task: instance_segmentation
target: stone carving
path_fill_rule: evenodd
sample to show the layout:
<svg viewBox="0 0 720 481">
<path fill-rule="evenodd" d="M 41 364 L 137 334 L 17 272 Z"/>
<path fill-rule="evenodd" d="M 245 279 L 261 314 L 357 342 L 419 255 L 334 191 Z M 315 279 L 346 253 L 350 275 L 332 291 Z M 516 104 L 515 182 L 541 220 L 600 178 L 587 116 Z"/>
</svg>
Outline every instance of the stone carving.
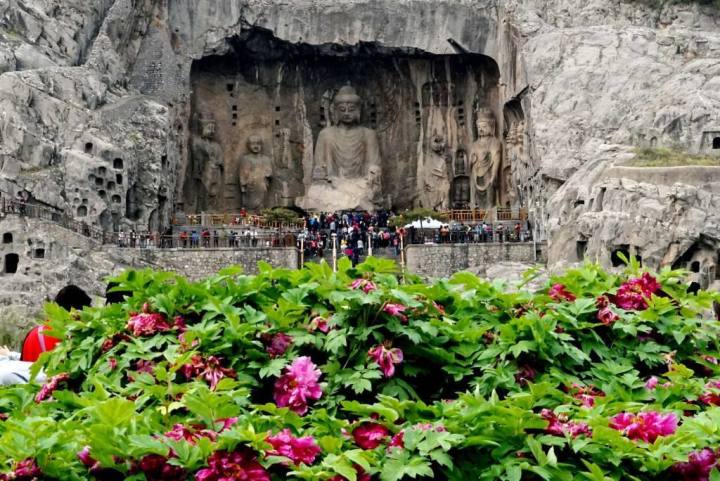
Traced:
<svg viewBox="0 0 720 481">
<path fill-rule="evenodd" d="M 320 131 L 315 148 L 312 182 L 302 202 L 305 208 L 341 209 L 346 208 L 373 209 L 378 207 L 376 202 L 380 192 L 381 159 L 376 131 L 360 125 L 361 99 L 353 87 L 344 86 L 336 93 L 332 104 L 338 124 L 326 127 Z"/>
<path fill-rule="evenodd" d="M 436 133 L 432 137 L 430 143 L 430 150 L 425 157 L 425 164 L 423 174 L 423 183 L 420 194 L 421 206 L 432 209 L 447 209 L 449 203 L 450 181 L 448 169 L 448 160 L 446 152 L 447 144 L 444 135 Z"/>
<path fill-rule="evenodd" d="M 216 210 L 220 207 L 223 182 L 222 182 L 224 161 L 221 147 L 215 139 L 216 124 L 212 115 L 199 115 L 198 120 L 200 131 L 200 135 L 193 138 L 193 147 L 192 151 L 196 169 L 199 174 L 199 182 L 202 186 L 205 193 L 204 204 L 200 207 L 210 210 Z"/>
<path fill-rule="evenodd" d="M 467 174 L 467 158 L 465 150 L 460 149 L 456 152 L 454 166 L 453 195 L 453 208 L 460 209 L 468 209 L 471 196 L 470 180 Z"/>
<path fill-rule="evenodd" d="M 272 159 L 263 153 L 263 142 L 261 137 L 257 134 L 251 134 L 247 141 L 247 147 L 248 153 L 241 157 L 240 162 L 238 182 L 240 187 L 241 199 L 241 205 L 246 208 L 253 209 L 258 209 L 264 206 L 266 201 L 271 179 L 273 174 Z"/>
<path fill-rule="evenodd" d="M 498 177 L 501 161 L 502 144 L 496 135 L 496 126 L 495 117 L 491 110 L 484 108 L 478 110 L 476 119 L 477 139 L 470 148 L 471 182 L 471 203 L 476 207 L 482 208 L 495 207 L 497 200 Z"/>
<path fill-rule="evenodd" d="M 522 157 L 524 145 L 524 123 L 521 121 L 513 121 L 510 126 L 506 137 L 504 161 L 502 171 L 502 181 L 501 204 L 507 207 L 516 207 L 518 202 L 516 175 L 522 167 Z"/>
</svg>

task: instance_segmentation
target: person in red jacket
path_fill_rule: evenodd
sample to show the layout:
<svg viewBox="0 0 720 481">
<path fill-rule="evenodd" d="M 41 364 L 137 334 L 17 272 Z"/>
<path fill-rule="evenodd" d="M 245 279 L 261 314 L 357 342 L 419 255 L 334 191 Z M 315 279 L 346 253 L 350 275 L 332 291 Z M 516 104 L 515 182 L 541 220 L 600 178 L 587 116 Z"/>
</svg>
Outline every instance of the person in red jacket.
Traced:
<svg viewBox="0 0 720 481">
<path fill-rule="evenodd" d="M 34 327 L 27 335 L 22 344 L 21 355 L 20 360 L 28 362 L 35 362 L 42 353 L 52 350 L 60 340 L 49 335 L 49 328 L 44 325 Z M 72 309 L 81 310 L 86 307 L 91 305 L 91 300 L 85 291 L 74 285 L 68 285 L 60 290 L 55 297 L 55 302 L 68 311 Z"/>
</svg>

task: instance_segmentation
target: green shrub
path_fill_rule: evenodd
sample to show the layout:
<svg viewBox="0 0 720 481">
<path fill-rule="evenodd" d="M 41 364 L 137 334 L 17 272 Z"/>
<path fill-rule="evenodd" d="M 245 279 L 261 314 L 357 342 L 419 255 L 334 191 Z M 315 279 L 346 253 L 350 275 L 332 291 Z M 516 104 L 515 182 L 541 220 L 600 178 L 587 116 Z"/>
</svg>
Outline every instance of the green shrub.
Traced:
<svg viewBox="0 0 720 481">
<path fill-rule="evenodd" d="M 372 258 L 354 268 L 342 261 L 336 274 L 326 265 L 311 264 L 299 271 L 261 267 L 259 275 L 246 276 L 231 268 L 198 284 L 167 273 L 129 271 L 116 280 L 134 295 L 123 304 L 69 313 L 52 304 L 46 308 L 53 332 L 65 340 L 38 362 L 53 379 L 40 390 L 35 384 L 5 388 L 0 397 L 0 461 L 18 479 L 116 479 L 279 480 L 290 476 L 305 480 L 431 479 L 460 480 L 634 480 L 679 479 L 691 452 L 717 448 L 720 436 L 720 395 L 717 387 L 720 322 L 700 316 L 718 296 L 708 293 L 688 294 L 680 272 L 665 270 L 655 278 L 632 266 L 620 277 L 589 264 L 556 277 L 541 293 L 507 292 L 500 283 L 489 283 L 465 272 L 429 285 L 412 278 L 400 284 L 394 263 Z M 702 455 L 706 472 L 714 466 L 715 452 Z"/>
</svg>

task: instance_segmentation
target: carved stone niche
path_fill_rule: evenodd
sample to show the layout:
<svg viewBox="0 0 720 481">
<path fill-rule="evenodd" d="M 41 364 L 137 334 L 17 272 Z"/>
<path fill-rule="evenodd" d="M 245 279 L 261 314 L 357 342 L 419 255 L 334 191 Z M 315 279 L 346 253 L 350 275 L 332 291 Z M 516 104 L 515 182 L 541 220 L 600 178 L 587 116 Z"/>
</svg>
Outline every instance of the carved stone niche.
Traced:
<svg viewBox="0 0 720 481">
<path fill-rule="evenodd" d="M 306 194 L 322 180 L 335 187 L 346 180 L 342 176 L 324 179 L 317 171 L 315 150 L 321 130 L 343 124 L 335 97 L 343 86 L 344 97 L 355 97 L 360 115 L 355 125 L 373 131 L 364 138 L 378 139 L 380 178 L 369 207 L 403 209 L 419 204 L 424 182 L 429 139 L 436 133 L 446 138 L 449 169 L 453 166 L 458 151 L 466 152 L 475 139 L 474 110 L 478 104 L 491 109 L 501 125 L 502 119 L 498 90 L 498 65 L 491 58 L 476 54 L 434 55 L 418 50 L 364 43 L 353 46 L 330 44 L 315 46 L 281 41 L 265 30 L 251 29 L 228 41 L 230 53 L 202 58 L 194 62 L 191 71 L 192 92 L 190 134 L 187 144 L 188 164 L 181 170 L 185 175 L 179 200 L 188 212 L 203 210 L 237 211 L 245 204 L 241 160 L 249 154 L 248 140 L 252 136 L 262 139 L 262 154 L 270 165 L 256 167 L 271 174 L 254 176 L 268 182 L 264 200 L 253 208 L 296 205 L 318 210 L 363 208 L 351 198 L 328 199 L 322 206 L 308 205 Z M 450 172 L 445 194 L 451 205 L 455 172 Z M 212 139 L 203 134 L 203 125 L 210 117 L 214 123 Z M 354 153 L 337 153 L 345 160 Z M 220 186 L 219 192 L 205 185 Z M 361 146 L 357 158 L 363 158 Z"/>
</svg>

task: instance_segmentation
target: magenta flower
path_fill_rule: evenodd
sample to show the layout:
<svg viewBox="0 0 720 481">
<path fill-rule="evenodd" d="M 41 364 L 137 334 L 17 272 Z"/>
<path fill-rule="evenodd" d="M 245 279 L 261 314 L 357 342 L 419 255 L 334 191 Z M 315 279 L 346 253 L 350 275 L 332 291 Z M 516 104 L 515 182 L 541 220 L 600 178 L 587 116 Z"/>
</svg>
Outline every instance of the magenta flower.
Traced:
<svg viewBox="0 0 720 481">
<path fill-rule="evenodd" d="M 352 282 L 350 287 L 355 290 L 359 289 L 363 290 L 363 292 L 367 294 L 377 289 L 376 285 L 372 282 L 366 279 L 357 279 Z"/>
<path fill-rule="evenodd" d="M 596 299 L 596 306 L 598 310 L 596 314 L 596 319 L 605 325 L 610 325 L 619 320 L 619 316 L 610 308 L 609 304 L 609 300 L 607 296 L 601 296 Z"/>
<path fill-rule="evenodd" d="M 572 302 L 576 300 L 576 296 L 568 291 L 565 285 L 557 283 L 553 285 L 550 289 L 548 293 L 551 299 L 557 302 L 564 301 Z"/>
<path fill-rule="evenodd" d="M 42 478 L 43 473 L 37 464 L 35 460 L 31 458 L 28 458 L 17 463 L 14 469 L 14 472 L 7 478 L 17 481 L 30 481 Z"/>
<path fill-rule="evenodd" d="M 660 285 L 655 278 L 648 273 L 644 273 L 640 278 L 634 278 L 629 280 L 620 286 L 613 300 L 614 304 L 619 307 L 626 310 L 634 310 L 638 311 L 647 309 L 647 300 L 660 289 Z"/>
<path fill-rule="evenodd" d="M 232 452 L 224 451 L 215 451 L 208 459 L 208 467 L 198 471 L 195 476 L 195 481 L 270 481 L 270 477 L 267 471 L 258 463 L 255 453 L 247 448 L 239 448 Z"/>
<path fill-rule="evenodd" d="M 209 384 L 212 390 L 216 388 L 219 381 L 226 377 L 235 378 L 236 374 L 234 370 L 230 368 L 225 368 L 221 366 L 221 358 L 214 356 L 210 356 L 204 361 L 200 355 L 195 355 L 191 357 L 191 362 L 186 364 L 181 367 L 180 372 L 189 380 L 201 377 Z"/>
<path fill-rule="evenodd" d="M 90 446 L 85 446 L 81 451 L 76 454 L 78 458 L 88 469 L 91 473 L 98 472 L 102 469 L 100 462 L 93 458 L 90 454 Z"/>
<path fill-rule="evenodd" d="M 304 415 L 308 409 L 308 401 L 319 399 L 323 393 L 318 381 L 321 375 L 320 371 L 309 357 L 302 356 L 295 359 L 285 372 L 276 382 L 274 388 L 274 398 L 275 402 L 278 407 L 288 407 L 300 415 Z"/>
<path fill-rule="evenodd" d="M 388 445 L 388 449 L 395 448 L 404 448 L 404 431 L 401 431 L 392 436 L 390 443 Z"/>
<path fill-rule="evenodd" d="M 264 336 L 263 340 L 266 344 L 266 351 L 270 356 L 272 358 L 276 358 L 282 356 L 286 352 L 293 342 L 293 338 L 287 334 L 281 332 L 273 335 Z"/>
<path fill-rule="evenodd" d="M 284 429 L 274 436 L 268 436 L 267 442 L 273 446 L 274 451 L 267 454 L 284 456 L 290 459 L 296 465 L 302 463 L 308 465 L 312 464 L 321 450 L 312 436 L 299 437 L 294 437 L 289 429 Z"/>
<path fill-rule="evenodd" d="M 407 307 L 401 304 L 387 303 L 383 308 L 384 312 L 399 319 L 403 323 L 407 322 L 408 318 L 404 313 L 406 311 Z"/>
<path fill-rule="evenodd" d="M 713 450 L 706 448 L 700 451 L 696 451 L 689 454 L 687 462 L 680 462 L 672 466 L 672 471 L 682 476 L 684 481 L 709 481 L 711 472 L 718 463 L 718 456 Z"/>
<path fill-rule="evenodd" d="M 678 420 L 677 416 L 673 413 L 664 414 L 653 411 L 649 411 L 636 414 L 624 412 L 616 415 L 610 419 L 610 427 L 619 431 L 632 440 L 642 440 L 651 443 L 655 441 L 658 437 L 672 435 L 677 430 Z"/>
<path fill-rule="evenodd" d="M 320 316 L 315 316 L 310 322 L 308 329 L 311 332 L 315 332 L 313 331 L 319 330 L 324 333 L 329 333 L 330 327 L 328 321 L 324 318 Z"/>
<path fill-rule="evenodd" d="M 395 365 L 400 364 L 403 360 L 403 352 L 398 348 L 388 348 L 384 345 L 379 345 L 368 350 L 368 355 L 379 365 L 386 377 L 392 377 L 395 372 Z"/>
<path fill-rule="evenodd" d="M 699 398 L 700 401 L 707 405 L 713 405 L 717 406 L 720 405 L 720 381 L 714 380 L 707 383 L 705 387 L 710 390 L 701 395 Z"/>
<path fill-rule="evenodd" d="M 367 450 L 377 448 L 389 435 L 389 430 L 384 426 L 380 424 L 372 422 L 363 422 L 353 430 L 352 435 L 356 444 L 361 448 Z"/>
<path fill-rule="evenodd" d="M 47 383 L 46 382 L 36 396 L 34 402 L 39 403 L 47 399 L 52 396 L 53 392 L 58 388 L 60 383 L 63 383 L 69 381 L 69 375 L 66 373 L 62 373 L 52 377 Z"/>
<path fill-rule="evenodd" d="M 527 364 L 525 364 L 519 367 L 519 371 L 514 376 L 517 383 L 522 386 L 526 386 L 528 383 L 533 381 L 537 375 L 537 372 L 534 368 Z"/>
<path fill-rule="evenodd" d="M 135 368 L 137 372 L 146 373 L 150 374 L 152 375 L 154 371 L 154 364 L 152 361 L 146 360 L 141 360 L 143 359 L 136 361 L 136 364 Z"/>
<path fill-rule="evenodd" d="M 558 416 L 549 409 L 543 409 L 541 412 L 541 417 L 549 422 L 545 430 L 549 434 L 563 437 L 566 435 L 573 437 L 577 437 L 581 435 L 592 436 L 592 431 L 586 423 L 569 421 L 565 415 Z"/>
<path fill-rule="evenodd" d="M 591 408 L 594 406 L 596 397 L 604 397 L 605 393 L 591 385 L 589 386 L 583 386 L 579 384 L 572 384 L 570 391 L 574 398 L 579 400 L 583 407 Z"/>
<path fill-rule="evenodd" d="M 131 331 L 134 336 L 152 336 L 159 332 L 164 332 L 170 330 L 171 328 L 163 314 L 159 313 L 147 313 L 143 312 L 132 316 L 127 323 L 127 329 Z"/>
<path fill-rule="evenodd" d="M 147 481 L 184 481 L 187 475 L 182 467 L 173 465 L 168 463 L 168 458 L 164 456 L 156 454 L 145 455 L 135 467 L 145 474 Z"/>
</svg>

